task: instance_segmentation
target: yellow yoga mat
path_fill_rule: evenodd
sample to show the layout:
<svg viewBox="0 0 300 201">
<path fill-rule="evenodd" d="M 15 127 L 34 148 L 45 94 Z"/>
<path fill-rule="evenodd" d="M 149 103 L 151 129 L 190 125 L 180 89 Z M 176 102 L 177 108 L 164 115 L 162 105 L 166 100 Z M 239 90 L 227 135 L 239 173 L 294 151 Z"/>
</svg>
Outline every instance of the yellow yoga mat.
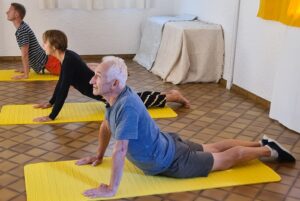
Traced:
<svg viewBox="0 0 300 201">
<path fill-rule="evenodd" d="M 16 80 L 10 79 L 15 75 L 21 74 L 13 71 L 15 70 L 0 70 L 0 81 L 45 81 L 58 80 L 59 76 L 49 74 L 49 73 L 42 74 L 38 74 L 32 71 L 30 72 L 29 77 L 28 79 L 24 79 Z"/>
<path fill-rule="evenodd" d="M 102 121 L 104 118 L 105 111 L 105 107 L 104 103 L 100 102 L 88 102 L 84 103 L 65 103 L 61 111 L 57 117 L 54 121 L 44 122 L 43 123 L 33 122 L 33 119 L 37 117 L 50 115 L 52 108 L 42 109 L 35 109 L 32 104 L 28 105 L 6 105 L 2 107 L 0 115 L 0 125 L 23 124 L 51 124 L 60 123 L 79 122 Z M 152 118 L 167 118 L 176 117 L 177 115 L 172 109 L 168 107 L 162 108 L 152 108 L 148 110 Z"/>
<path fill-rule="evenodd" d="M 138 169 L 128 161 L 126 161 L 123 176 L 117 194 L 112 199 L 169 193 L 198 190 L 234 186 L 271 182 L 280 181 L 280 176 L 267 166 L 258 160 L 254 160 L 237 166 L 230 170 L 214 172 L 205 178 L 179 179 L 155 176 L 146 176 Z M 81 195 L 84 190 L 97 187 L 100 183 L 109 183 L 111 168 L 111 158 L 105 158 L 102 164 L 94 167 L 88 165 L 84 166 L 76 166 L 73 161 L 53 162 L 41 163 L 26 165 L 24 169 L 25 173 L 25 177 L 27 201 L 80 201 L 91 200 Z M 95 200 L 102 200 L 100 199 L 92 199 Z"/>
</svg>

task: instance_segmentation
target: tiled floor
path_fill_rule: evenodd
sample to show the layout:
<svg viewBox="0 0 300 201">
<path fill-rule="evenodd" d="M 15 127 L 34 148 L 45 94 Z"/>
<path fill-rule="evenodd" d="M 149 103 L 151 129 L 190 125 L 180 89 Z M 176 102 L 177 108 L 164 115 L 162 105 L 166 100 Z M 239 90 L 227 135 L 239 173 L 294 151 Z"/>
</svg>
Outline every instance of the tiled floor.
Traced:
<svg viewBox="0 0 300 201">
<path fill-rule="evenodd" d="M 148 72 L 133 62 L 128 61 L 130 74 L 128 83 L 138 90 L 154 90 L 158 91 L 170 89 L 178 89 L 190 99 L 193 108 L 189 109 L 180 108 L 177 104 L 172 104 L 178 114 L 178 118 L 157 120 L 161 128 L 166 131 L 178 132 L 183 138 L 188 138 L 193 141 L 201 143 L 214 142 L 226 138 L 234 138 L 250 140 L 259 140 L 264 133 L 276 139 L 290 149 L 297 159 L 296 165 L 285 164 L 267 163 L 282 176 L 282 181 L 278 183 L 273 183 L 225 188 L 181 193 L 132 198 L 127 200 L 182 201 L 204 201 L 215 200 L 246 201 L 250 200 L 275 201 L 283 200 L 292 201 L 300 200 L 300 135 L 289 130 L 268 118 L 268 112 L 249 100 L 228 91 L 216 84 L 188 84 L 176 86 L 164 83 L 157 77 Z M 72 123 L 74 124 L 0 126 L 0 201 L 16 201 L 26 200 L 23 170 L 25 164 L 47 161 L 52 161 L 76 159 L 94 153 L 97 143 L 97 135 L 99 123 Z M 34 103 L 49 100 L 56 82 L 0 82 L 0 105 Z M 67 100 L 68 102 L 92 101 L 72 89 Z M 9 63 L 1 62 L 0 69 L 5 69 L 21 65 L 17 62 Z"/>
</svg>

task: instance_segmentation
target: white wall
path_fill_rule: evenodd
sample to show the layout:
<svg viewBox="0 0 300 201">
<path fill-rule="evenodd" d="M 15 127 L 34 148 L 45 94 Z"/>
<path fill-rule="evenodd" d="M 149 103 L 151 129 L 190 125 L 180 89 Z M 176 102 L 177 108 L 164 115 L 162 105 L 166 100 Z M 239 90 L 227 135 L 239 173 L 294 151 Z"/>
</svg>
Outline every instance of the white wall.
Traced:
<svg viewBox="0 0 300 201">
<path fill-rule="evenodd" d="M 185 13 L 197 15 L 199 19 L 213 23 L 220 24 L 222 25 L 224 31 L 225 43 L 225 51 L 224 70 L 223 79 L 229 80 L 231 76 L 233 58 L 234 38 L 235 40 L 234 32 L 235 34 L 234 28 L 236 11 L 238 0 L 179 0 L 174 0 L 175 7 L 174 8 L 176 14 L 183 14 Z"/>
<path fill-rule="evenodd" d="M 24 20 L 29 24 L 35 33 L 39 41 L 41 42 L 41 37 L 43 32 L 48 29 L 59 29 L 64 31 L 68 35 L 69 43 L 69 48 L 74 50 L 82 55 L 94 54 L 130 54 L 135 53 L 139 45 L 140 32 L 140 24 L 147 16 L 154 15 L 163 15 L 172 14 L 173 10 L 172 0 L 154 0 L 153 4 L 154 8 L 147 10 L 116 10 L 95 10 L 91 11 L 85 10 L 71 10 L 73 9 L 63 10 L 58 9 L 50 10 L 43 10 L 38 7 L 38 0 L 18 0 L 18 2 L 24 4 L 27 10 L 27 14 Z M 1 44 L 0 53 L 1 56 L 16 56 L 20 55 L 14 35 L 15 29 L 11 22 L 7 21 L 5 13 L 10 5 L 11 1 L 7 0 L 1 0 L 0 13 L 2 13 L 0 19 L 1 32 L 3 35 L 0 40 Z"/>
<path fill-rule="evenodd" d="M 0 57 L 3 53 L 4 51 L 4 44 L 3 46 L 4 41 L 4 37 L 3 33 L 5 32 L 3 28 L 4 27 L 3 23 L 6 15 L 5 14 L 4 12 L 1 12 L 0 19 Z M 0 9 L 3 8 L 3 3 L 4 2 L 0 1 Z"/>
<path fill-rule="evenodd" d="M 259 8 L 259 0 L 241 0 L 240 18 L 238 27 L 237 48 L 234 70 L 234 78 L 233 83 L 267 100 L 271 101 L 272 94 L 274 86 L 274 79 L 277 68 L 277 64 L 280 58 L 286 35 L 286 31 L 289 27 L 278 22 L 272 21 L 264 20 L 256 16 Z M 284 47 L 286 52 L 288 47 Z M 296 37 L 295 40 L 300 41 Z M 298 31 L 300 35 L 300 30 L 298 30 Z"/>
<path fill-rule="evenodd" d="M 233 84 L 241 87 L 267 100 L 271 101 L 274 88 L 274 79 L 278 68 L 284 63 L 287 65 L 294 65 L 298 63 L 299 53 L 294 51 L 292 47 L 286 44 L 286 40 L 291 40 L 300 45 L 300 28 L 289 27 L 278 22 L 264 20 L 257 17 L 260 0 L 240 0 L 239 19 L 237 33 L 237 37 L 234 36 L 234 25 L 236 21 L 235 10 L 238 4 L 238 0 L 175 0 L 175 14 L 184 13 L 189 13 L 197 15 L 201 19 L 210 22 L 221 24 L 224 30 L 225 44 L 225 61 L 223 78 L 227 80 L 231 78 L 231 70 L 234 69 L 233 78 Z M 235 57 L 232 51 L 235 39 L 236 37 L 236 52 Z M 281 56 L 287 53 L 291 55 L 292 60 L 284 58 Z"/>
</svg>

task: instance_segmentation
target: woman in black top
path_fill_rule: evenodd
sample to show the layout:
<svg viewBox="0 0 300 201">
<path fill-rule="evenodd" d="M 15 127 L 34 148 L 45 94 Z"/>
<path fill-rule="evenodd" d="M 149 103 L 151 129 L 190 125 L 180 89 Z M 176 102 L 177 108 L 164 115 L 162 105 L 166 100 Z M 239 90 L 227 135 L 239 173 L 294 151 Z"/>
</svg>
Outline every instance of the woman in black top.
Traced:
<svg viewBox="0 0 300 201">
<path fill-rule="evenodd" d="M 49 102 L 38 104 L 33 107 L 38 108 L 48 108 L 53 106 L 52 111 L 49 116 L 38 117 L 34 119 L 34 121 L 41 122 L 50 121 L 55 119 L 61 110 L 66 99 L 69 91 L 70 86 L 72 86 L 84 95 L 97 100 L 105 102 L 102 96 L 95 96 L 93 93 L 93 86 L 89 82 L 94 75 L 94 73 L 80 57 L 77 53 L 67 49 L 67 39 L 66 35 L 62 32 L 58 30 L 47 30 L 43 35 L 44 47 L 47 55 L 51 55 L 55 57 L 60 60 L 61 64 L 61 72 L 56 86 L 52 97 Z M 147 108 L 150 107 L 164 107 L 167 102 L 177 102 L 182 104 L 189 109 L 190 105 L 188 100 L 182 96 L 180 92 L 176 90 L 171 90 L 167 92 L 150 92 L 150 91 L 139 93 L 138 94 L 141 98 Z"/>
</svg>

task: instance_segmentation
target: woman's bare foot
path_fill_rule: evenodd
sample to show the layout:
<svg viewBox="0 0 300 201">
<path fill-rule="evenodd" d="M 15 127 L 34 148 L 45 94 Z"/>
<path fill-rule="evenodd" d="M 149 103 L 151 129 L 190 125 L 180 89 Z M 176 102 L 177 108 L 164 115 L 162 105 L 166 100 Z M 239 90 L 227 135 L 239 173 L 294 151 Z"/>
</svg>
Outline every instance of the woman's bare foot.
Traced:
<svg viewBox="0 0 300 201">
<path fill-rule="evenodd" d="M 188 99 L 187 99 L 177 90 L 171 90 L 167 92 L 165 92 L 161 93 L 166 95 L 166 102 L 174 102 L 182 104 L 185 108 L 190 108 L 191 105 Z"/>
</svg>

